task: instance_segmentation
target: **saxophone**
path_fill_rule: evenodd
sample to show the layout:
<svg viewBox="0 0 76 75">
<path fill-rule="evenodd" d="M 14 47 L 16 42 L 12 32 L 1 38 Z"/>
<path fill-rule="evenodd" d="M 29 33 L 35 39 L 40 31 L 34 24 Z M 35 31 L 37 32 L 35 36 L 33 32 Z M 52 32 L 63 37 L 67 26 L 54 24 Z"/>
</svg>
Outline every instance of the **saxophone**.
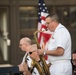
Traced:
<svg viewBox="0 0 76 75">
<path fill-rule="evenodd" d="M 31 69 L 30 67 L 30 73 L 35 67 L 37 69 L 39 74 L 42 75 L 44 75 L 44 71 L 42 67 L 39 62 L 34 59 L 32 59 L 32 65 L 31 63 L 32 67 Z"/>
<path fill-rule="evenodd" d="M 44 71 L 44 75 L 50 75 L 49 68 L 48 64 L 47 64 L 43 55 L 40 55 L 40 59 L 42 63 L 42 67 Z M 38 42 L 37 35 L 35 35 L 39 32 L 43 32 L 41 31 L 35 31 L 34 33 L 34 37 L 36 41 L 38 48 L 40 48 L 40 46 Z M 39 69 L 38 70 L 39 72 Z"/>
<path fill-rule="evenodd" d="M 39 63 L 39 62 L 34 59 L 30 57 L 31 61 L 32 60 L 30 65 L 32 66 L 28 66 L 28 68 L 30 72 L 31 73 L 32 73 L 34 68 L 36 68 L 37 69 L 39 74 L 42 75 L 44 75 L 44 71 L 42 67 Z M 24 57 L 26 64 L 27 62 L 27 56 L 29 56 L 29 53 L 26 53 L 25 58 Z"/>
</svg>

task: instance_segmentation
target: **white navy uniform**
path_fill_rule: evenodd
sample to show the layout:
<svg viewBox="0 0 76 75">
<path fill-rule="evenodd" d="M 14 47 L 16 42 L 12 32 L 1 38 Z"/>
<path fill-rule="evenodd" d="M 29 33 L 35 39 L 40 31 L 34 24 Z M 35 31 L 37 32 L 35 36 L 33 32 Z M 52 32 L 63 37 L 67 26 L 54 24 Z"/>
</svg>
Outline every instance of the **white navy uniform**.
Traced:
<svg viewBox="0 0 76 75">
<path fill-rule="evenodd" d="M 29 53 L 26 53 L 23 58 L 22 63 L 23 65 L 23 61 L 24 63 L 26 58 L 27 63 L 29 68 L 32 67 L 31 63 L 32 65 L 32 60 L 28 54 Z M 32 74 L 33 75 L 40 75 L 37 69 L 34 67 Z"/>
<path fill-rule="evenodd" d="M 50 68 L 50 71 L 51 75 L 72 75 L 72 67 L 70 59 L 71 61 L 71 38 L 69 33 L 67 29 L 61 24 L 58 25 L 58 26 L 52 35 L 52 36 L 49 40 L 47 44 L 48 45 L 46 45 L 48 50 L 54 50 L 58 48 L 56 47 L 62 47 L 64 50 L 64 54 L 61 56 L 54 56 L 48 55 L 48 62 L 52 64 Z"/>
</svg>

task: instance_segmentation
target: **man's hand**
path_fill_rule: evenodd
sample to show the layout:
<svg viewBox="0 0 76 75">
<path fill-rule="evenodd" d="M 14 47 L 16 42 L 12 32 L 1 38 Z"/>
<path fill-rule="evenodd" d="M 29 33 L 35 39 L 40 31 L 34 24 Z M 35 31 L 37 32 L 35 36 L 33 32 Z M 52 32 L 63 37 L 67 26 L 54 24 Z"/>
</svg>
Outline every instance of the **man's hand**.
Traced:
<svg viewBox="0 0 76 75">
<path fill-rule="evenodd" d="M 24 62 L 23 65 L 24 70 L 23 74 L 26 75 L 31 75 L 30 71 L 28 70 L 28 66 L 26 62 Z"/>
<path fill-rule="evenodd" d="M 44 53 L 44 49 L 38 49 L 38 53 L 39 55 L 43 55 Z"/>
<path fill-rule="evenodd" d="M 23 64 L 19 64 L 21 65 L 18 65 L 19 69 L 19 71 L 23 72 L 24 71 Z"/>
<path fill-rule="evenodd" d="M 37 51 L 37 44 L 34 44 L 30 46 L 29 51 L 30 52 Z"/>
</svg>

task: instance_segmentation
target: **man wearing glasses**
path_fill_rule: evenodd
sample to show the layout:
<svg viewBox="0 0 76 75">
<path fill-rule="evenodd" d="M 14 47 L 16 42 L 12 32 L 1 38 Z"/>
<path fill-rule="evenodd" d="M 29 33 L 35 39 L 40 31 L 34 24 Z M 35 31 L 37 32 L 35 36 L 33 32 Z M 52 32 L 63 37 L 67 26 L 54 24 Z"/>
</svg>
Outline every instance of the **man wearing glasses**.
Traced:
<svg viewBox="0 0 76 75">
<path fill-rule="evenodd" d="M 32 58 L 31 60 L 30 56 L 33 56 L 36 61 L 39 61 L 40 59 L 38 54 L 37 51 L 35 51 L 29 54 L 29 50 L 37 50 L 37 45 L 35 44 L 32 45 L 32 44 L 31 40 L 27 37 L 25 37 L 20 40 L 20 45 L 18 46 L 22 49 L 21 50 L 25 52 L 25 54 L 23 58 L 22 62 L 19 66 L 18 64 L 19 68 L 19 70 L 23 72 L 24 75 L 39 75 L 39 74 L 36 68 L 32 69 L 34 70 L 30 72 L 30 68 L 32 67 L 31 63 L 32 65 Z"/>
<path fill-rule="evenodd" d="M 45 21 L 46 21 L 47 28 L 52 32 L 53 32 L 52 36 L 47 43 L 45 49 L 38 49 L 39 56 L 40 55 L 44 55 L 42 54 L 47 55 L 48 55 L 48 62 L 51 63 L 51 67 L 49 68 L 51 75 L 72 75 L 72 71 L 71 56 L 71 37 L 69 32 L 66 27 L 62 25 L 59 21 L 59 18 L 57 14 L 51 14 L 53 15 L 49 15 L 47 16 Z"/>
</svg>

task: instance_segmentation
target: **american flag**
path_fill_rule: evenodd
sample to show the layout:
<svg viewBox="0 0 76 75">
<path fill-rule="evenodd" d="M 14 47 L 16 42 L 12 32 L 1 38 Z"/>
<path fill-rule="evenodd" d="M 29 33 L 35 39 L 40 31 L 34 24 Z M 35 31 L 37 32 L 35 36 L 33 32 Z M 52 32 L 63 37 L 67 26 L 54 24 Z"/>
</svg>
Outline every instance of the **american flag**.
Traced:
<svg viewBox="0 0 76 75">
<path fill-rule="evenodd" d="M 38 7 L 38 30 L 41 31 L 46 30 L 47 26 L 46 28 L 45 22 L 46 16 L 49 15 L 47 8 L 44 2 L 44 0 L 39 0 Z M 38 33 L 38 41 L 40 45 L 41 48 L 43 44 L 43 43 L 48 41 L 49 37 L 50 39 L 50 34 L 42 32 Z M 43 42 L 44 37 L 45 39 Z M 47 37 L 46 38 L 46 36 L 47 36 Z"/>
</svg>

